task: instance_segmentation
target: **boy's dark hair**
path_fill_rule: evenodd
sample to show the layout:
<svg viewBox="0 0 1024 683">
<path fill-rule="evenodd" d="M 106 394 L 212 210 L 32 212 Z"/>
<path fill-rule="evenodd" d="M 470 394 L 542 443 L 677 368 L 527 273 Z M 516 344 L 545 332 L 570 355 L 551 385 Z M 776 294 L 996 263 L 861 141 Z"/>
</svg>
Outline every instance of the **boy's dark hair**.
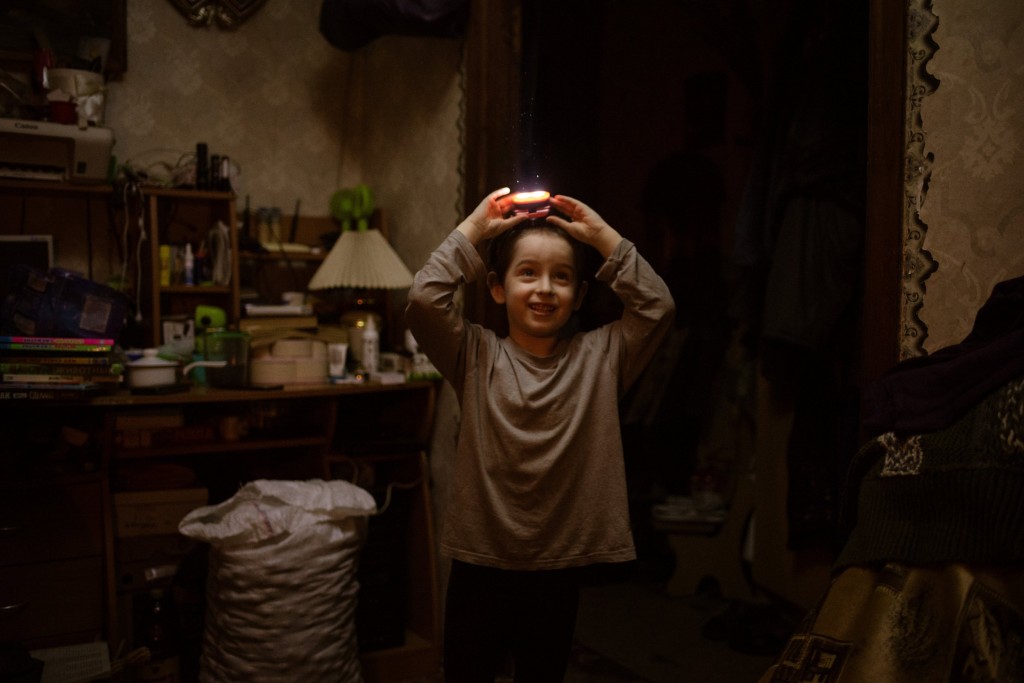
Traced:
<svg viewBox="0 0 1024 683">
<path fill-rule="evenodd" d="M 572 237 L 564 230 L 552 224 L 542 221 L 529 221 L 507 231 L 491 240 L 487 249 L 487 261 L 490 270 L 496 273 L 497 277 L 503 281 L 510 264 L 515 245 L 524 235 L 534 232 L 539 232 L 551 234 L 561 237 L 569 243 L 573 250 L 574 264 L 577 276 L 577 285 L 586 280 L 587 256 L 584 244 Z"/>
</svg>

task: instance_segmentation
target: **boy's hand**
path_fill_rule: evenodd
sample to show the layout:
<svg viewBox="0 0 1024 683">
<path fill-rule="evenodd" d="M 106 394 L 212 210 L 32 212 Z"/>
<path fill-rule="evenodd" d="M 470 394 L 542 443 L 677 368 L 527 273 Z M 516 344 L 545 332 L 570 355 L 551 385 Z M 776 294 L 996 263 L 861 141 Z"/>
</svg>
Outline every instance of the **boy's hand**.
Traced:
<svg viewBox="0 0 1024 683">
<path fill-rule="evenodd" d="M 610 256 L 622 239 L 621 235 L 603 220 L 595 211 L 585 204 L 573 198 L 563 195 L 553 195 L 550 200 L 552 206 L 561 213 L 569 217 L 568 221 L 553 215 L 547 216 L 547 221 L 563 229 L 576 239 L 595 248 L 606 258 Z"/>
<path fill-rule="evenodd" d="M 529 219 L 529 216 L 523 215 L 506 218 L 512 207 L 510 189 L 506 187 L 490 193 L 456 229 L 461 232 L 475 245 L 483 241 L 494 237 Z"/>
</svg>

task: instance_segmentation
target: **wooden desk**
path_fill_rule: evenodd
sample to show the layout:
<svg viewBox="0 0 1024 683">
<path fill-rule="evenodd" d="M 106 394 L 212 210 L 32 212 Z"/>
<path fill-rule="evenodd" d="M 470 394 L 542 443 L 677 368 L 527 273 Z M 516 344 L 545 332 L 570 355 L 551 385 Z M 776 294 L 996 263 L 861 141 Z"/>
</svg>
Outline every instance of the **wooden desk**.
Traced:
<svg viewBox="0 0 1024 683">
<path fill-rule="evenodd" d="M 433 529 L 426 452 L 433 422 L 435 386 L 431 381 L 392 385 L 360 384 L 294 386 L 278 390 L 238 390 L 194 388 L 185 393 L 156 396 L 121 392 L 74 404 L 22 400 L 3 402 L 0 426 L 10 438 L 0 457 L 1 489 L 28 492 L 16 500 L 41 500 L 34 492 L 62 492 L 40 509 L 63 506 L 61 516 L 97 533 L 71 532 L 73 540 L 97 539 L 95 543 L 72 543 L 49 527 L 37 525 L 21 534 L 0 533 L 0 587 L 0 607 L 22 603 L 18 596 L 5 594 L 18 576 L 46 576 L 40 569 L 56 569 L 57 577 L 80 576 L 74 587 L 62 586 L 65 597 L 71 590 L 86 603 L 85 616 L 64 628 L 25 630 L 27 621 L 11 621 L 0 611 L 0 640 L 16 640 L 34 648 L 105 638 L 115 650 L 120 642 L 131 645 L 130 608 L 124 601 L 145 587 L 124 585 L 119 570 L 124 539 L 116 536 L 114 494 L 127 488 L 152 488 L 165 475 L 173 479 L 194 475 L 194 482 L 177 481 L 167 488 L 198 486 L 208 490 L 210 504 L 229 498 L 242 482 L 258 478 L 351 478 L 354 471 L 373 473 L 371 480 L 391 476 L 408 487 L 405 594 L 409 595 L 404 642 L 362 653 L 364 676 L 368 682 L 431 676 L 440 670 L 440 624 Z M 67 623 L 66 599 L 39 606 L 30 623 Z M 22 515 L 24 505 L 0 505 L 0 519 Z"/>
</svg>

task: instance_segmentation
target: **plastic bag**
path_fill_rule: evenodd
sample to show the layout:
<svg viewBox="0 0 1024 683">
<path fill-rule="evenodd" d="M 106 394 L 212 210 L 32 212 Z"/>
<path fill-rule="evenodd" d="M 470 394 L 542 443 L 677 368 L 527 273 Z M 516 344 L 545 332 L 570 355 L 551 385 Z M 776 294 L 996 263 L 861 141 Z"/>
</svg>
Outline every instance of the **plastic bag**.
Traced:
<svg viewBox="0 0 1024 683">
<path fill-rule="evenodd" d="M 324 0 L 320 16 L 320 31 L 331 44 L 340 49 L 350 51 L 358 49 L 384 35 L 431 36 L 453 38 L 461 35 L 468 19 L 470 5 L 468 0 Z"/>
<path fill-rule="evenodd" d="M 210 544 L 207 602 L 199 681 L 361 681 L 354 617 L 358 588 L 355 573 L 367 519 L 377 508 L 370 493 L 346 481 L 285 481 L 257 480 L 246 485 L 222 504 L 195 509 L 179 523 L 182 535 Z"/>
</svg>

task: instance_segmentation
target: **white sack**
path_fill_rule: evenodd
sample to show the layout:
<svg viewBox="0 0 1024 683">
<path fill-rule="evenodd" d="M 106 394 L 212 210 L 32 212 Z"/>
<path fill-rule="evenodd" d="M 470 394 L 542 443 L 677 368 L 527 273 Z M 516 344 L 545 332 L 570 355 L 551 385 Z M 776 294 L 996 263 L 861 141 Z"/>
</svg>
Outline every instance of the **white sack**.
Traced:
<svg viewBox="0 0 1024 683">
<path fill-rule="evenodd" d="M 361 680 L 354 618 L 358 585 L 354 576 L 367 516 L 377 509 L 370 493 L 348 482 L 313 480 L 304 482 L 259 480 L 249 483 L 223 504 L 195 509 L 180 522 L 179 531 L 187 537 L 210 543 L 206 614 L 199 680 L 204 683 L 324 681 L 357 683 Z"/>
</svg>

